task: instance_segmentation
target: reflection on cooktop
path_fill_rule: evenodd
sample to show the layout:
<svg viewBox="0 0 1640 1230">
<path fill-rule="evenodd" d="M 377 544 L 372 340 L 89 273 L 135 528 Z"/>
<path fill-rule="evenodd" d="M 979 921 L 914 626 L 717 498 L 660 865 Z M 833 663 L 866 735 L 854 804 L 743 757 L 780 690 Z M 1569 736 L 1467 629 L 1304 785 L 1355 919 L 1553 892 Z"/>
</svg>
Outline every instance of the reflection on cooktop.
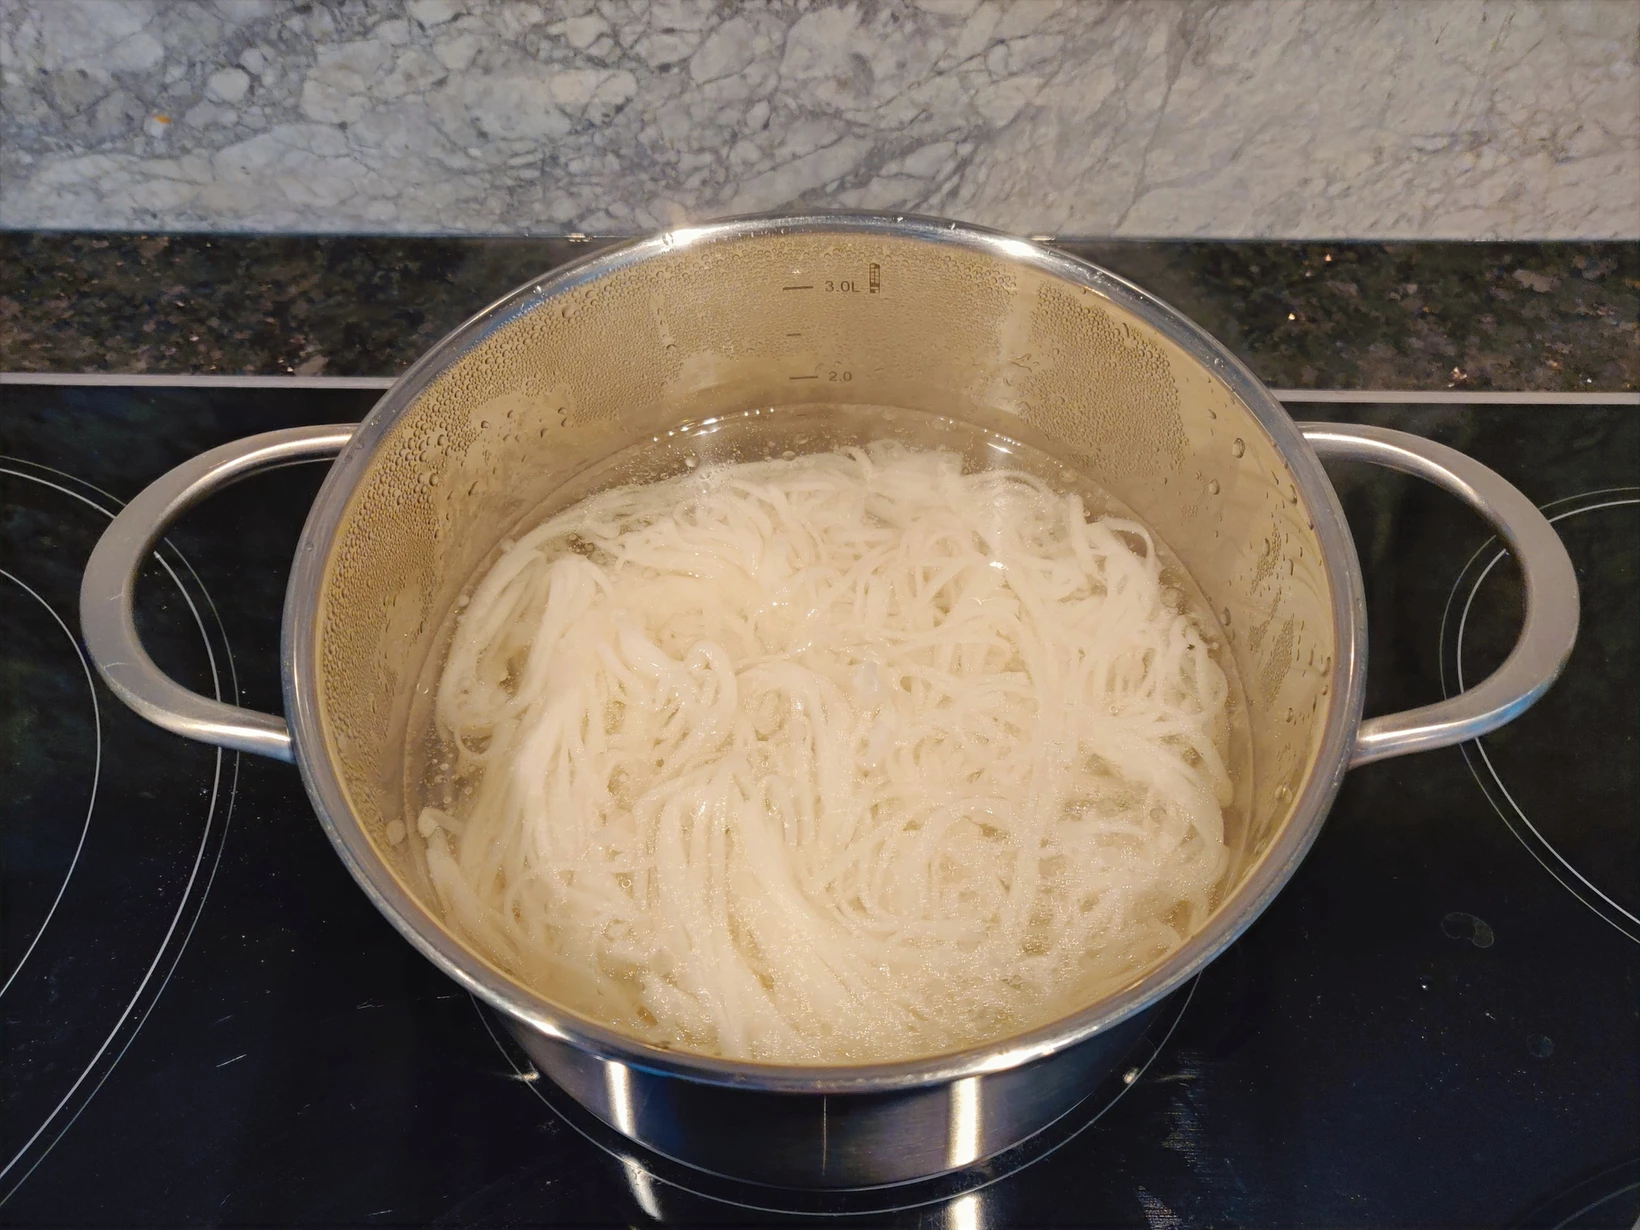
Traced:
<svg viewBox="0 0 1640 1230">
<path fill-rule="evenodd" d="M 1632 1225 L 1640 1211 L 1640 970 L 1636 792 L 1640 416 L 1632 407 L 1352 408 L 1339 415 L 1430 434 L 1496 468 L 1558 519 L 1583 583 L 1583 635 L 1564 679 L 1534 711 L 1477 745 L 1375 764 L 1351 773 L 1313 851 L 1257 924 L 1168 1008 L 1113 1084 L 1015 1153 L 952 1177 L 890 1193 L 785 1193 L 734 1186 L 629 1148 L 531 1071 L 491 1016 L 411 949 L 359 893 L 319 828 L 292 767 L 185 743 L 137 720 L 89 672 L 78 644 L 78 575 L 111 510 L 170 467 L 224 440 L 275 427 L 361 417 L 375 395 L 353 391 L 56 389 L 0 386 L 0 680 L 0 1216 L 9 1225 L 629 1225 L 840 1221 L 963 1229 L 1009 1225 Z M 1518 578 L 1476 517 L 1430 487 L 1376 469 L 1333 469 L 1367 577 L 1370 633 L 1369 714 L 1426 703 L 1485 673 L 1505 655 L 1519 623 Z M 194 687 L 267 711 L 279 709 L 279 619 L 285 573 L 323 466 L 300 466 L 232 487 L 176 527 L 138 592 L 142 632 L 162 665 Z"/>
</svg>

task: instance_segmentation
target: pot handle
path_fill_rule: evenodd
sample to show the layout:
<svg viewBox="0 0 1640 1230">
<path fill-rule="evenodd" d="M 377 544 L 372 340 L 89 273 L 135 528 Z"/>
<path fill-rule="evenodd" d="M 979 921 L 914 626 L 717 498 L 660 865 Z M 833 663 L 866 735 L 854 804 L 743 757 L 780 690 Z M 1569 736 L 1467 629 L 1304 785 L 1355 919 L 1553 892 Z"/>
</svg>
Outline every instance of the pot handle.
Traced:
<svg viewBox="0 0 1640 1230">
<path fill-rule="evenodd" d="M 289 762 L 294 759 L 291 738 L 284 718 L 222 703 L 185 689 L 160 670 L 143 648 L 133 619 L 133 600 L 139 568 L 164 533 L 184 511 L 207 496 L 253 473 L 339 453 L 352 437 L 356 423 L 293 428 L 255 435 L 214 448 L 172 469 L 141 492 L 110 522 L 87 562 L 80 593 L 80 619 L 84 642 L 101 676 L 115 695 L 143 718 L 176 734 L 222 747 L 255 753 Z"/>
<path fill-rule="evenodd" d="M 1503 664 L 1485 680 L 1448 700 L 1399 713 L 1366 719 L 1359 727 L 1350 766 L 1468 741 L 1503 726 L 1535 702 L 1557 678 L 1573 650 L 1579 622 L 1578 584 L 1571 560 L 1550 522 L 1519 490 L 1490 469 L 1465 454 L 1424 437 L 1375 426 L 1301 422 L 1303 437 L 1322 459 L 1368 462 L 1420 477 L 1460 497 L 1490 522 L 1519 562 L 1524 578 L 1526 616 L 1517 643 Z"/>
</svg>

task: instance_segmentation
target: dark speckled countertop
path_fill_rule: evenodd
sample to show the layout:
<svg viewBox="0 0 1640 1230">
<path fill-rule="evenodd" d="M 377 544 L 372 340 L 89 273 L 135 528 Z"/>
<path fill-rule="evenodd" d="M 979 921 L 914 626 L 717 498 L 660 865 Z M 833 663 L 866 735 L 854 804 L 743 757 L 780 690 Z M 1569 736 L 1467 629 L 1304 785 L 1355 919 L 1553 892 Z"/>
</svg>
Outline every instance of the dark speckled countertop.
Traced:
<svg viewBox="0 0 1640 1230">
<path fill-rule="evenodd" d="M 1355 243 L 1127 241 L 1063 243 L 1063 247 L 1131 279 L 1186 313 L 1234 349 L 1268 385 L 1286 388 L 1625 392 L 1640 389 L 1640 243 Z M 597 240 L 101 234 L 0 232 L 0 372 L 221 373 L 377 376 L 395 374 L 460 321 L 513 287 L 598 245 Z"/>
</svg>

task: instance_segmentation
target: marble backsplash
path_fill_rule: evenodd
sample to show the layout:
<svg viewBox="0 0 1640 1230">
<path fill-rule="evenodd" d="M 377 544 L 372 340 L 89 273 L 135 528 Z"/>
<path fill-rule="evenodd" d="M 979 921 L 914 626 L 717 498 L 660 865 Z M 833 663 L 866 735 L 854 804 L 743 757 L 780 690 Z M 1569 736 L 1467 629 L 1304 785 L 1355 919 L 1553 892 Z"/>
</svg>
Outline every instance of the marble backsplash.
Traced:
<svg viewBox="0 0 1640 1230">
<path fill-rule="evenodd" d="M 1625 238 L 1640 236 L 1640 4 L 1632 0 L 1016 0 L 770 0 L 766 4 L 693 0 L 347 0 L 331 4 L 272 0 L 4 0 L 0 19 L 0 227 L 232 231 L 542 234 L 634 232 L 689 218 L 807 205 L 942 213 L 1019 232 L 1079 236 Z"/>
</svg>

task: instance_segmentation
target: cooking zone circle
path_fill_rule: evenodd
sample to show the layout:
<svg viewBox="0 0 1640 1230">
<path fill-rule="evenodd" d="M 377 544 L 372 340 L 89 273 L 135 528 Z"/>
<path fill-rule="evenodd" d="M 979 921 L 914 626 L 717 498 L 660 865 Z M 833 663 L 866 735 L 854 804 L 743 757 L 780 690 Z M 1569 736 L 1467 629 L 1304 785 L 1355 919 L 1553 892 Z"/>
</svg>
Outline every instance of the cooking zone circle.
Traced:
<svg viewBox="0 0 1640 1230">
<path fill-rule="evenodd" d="M 12 550 L 1 573 L 14 678 L 10 703 L 27 732 L 27 754 L 14 758 L 4 794 L 0 843 L 0 1011 L 5 1017 L 5 1045 L 0 1048 L 0 1203 L 20 1186 L 90 1102 L 143 1027 L 181 957 L 206 898 L 232 811 L 238 754 L 169 740 L 109 696 L 80 649 L 76 597 L 83 563 L 119 508 L 118 499 L 61 471 L 13 458 L 0 458 Z M 213 605 L 185 557 L 167 544 L 154 554 L 144 612 L 159 615 L 156 647 L 170 666 L 223 702 L 237 697 L 231 656 Z M 198 789 L 177 795 L 178 765 L 190 766 Z"/>
<path fill-rule="evenodd" d="M 1640 557 L 1640 488 L 1624 487 L 1586 492 L 1542 505 L 1576 564 L 1582 604 L 1582 631 L 1563 678 L 1541 703 L 1505 728 L 1461 747 L 1471 773 L 1498 817 L 1550 875 L 1590 910 L 1629 938 L 1640 943 L 1640 894 L 1633 871 L 1640 862 L 1640 830 L 1632 723 L 1589 722 L 1590 695 L 1609 690 L 1631 697 L 1640 693 L 1633 629 L 1640 624 L 1640 598 L 1636 562 Z M 1505 554 L 1492 539 L 1472 556 L 1453 584 L 1441 625 L 1442 690 L 1453 695 L 1491 668 L 1508 649 L 1507 614 L 1518 607 L 1518 583 L 1504 563 Z"/>
</svg>

